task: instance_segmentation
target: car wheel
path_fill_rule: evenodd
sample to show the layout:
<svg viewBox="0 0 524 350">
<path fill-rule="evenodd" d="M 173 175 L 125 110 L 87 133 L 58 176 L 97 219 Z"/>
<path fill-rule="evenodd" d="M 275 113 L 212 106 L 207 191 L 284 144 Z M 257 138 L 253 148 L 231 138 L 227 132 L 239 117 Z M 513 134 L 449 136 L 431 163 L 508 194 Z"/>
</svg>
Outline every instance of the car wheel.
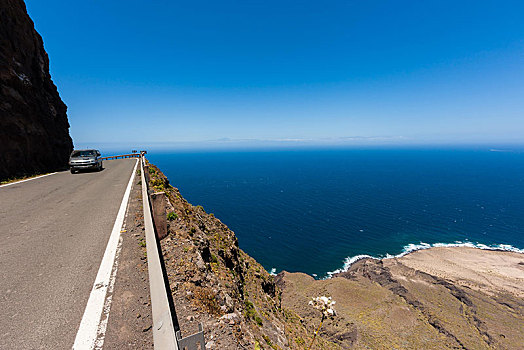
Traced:
<svg viewBox="0 0 524 350">
<path fill-rule="evenodd" d="M 75 174 L 76 171 L 74 169 L 70 169 L 71 174 Z"/>
</svg>

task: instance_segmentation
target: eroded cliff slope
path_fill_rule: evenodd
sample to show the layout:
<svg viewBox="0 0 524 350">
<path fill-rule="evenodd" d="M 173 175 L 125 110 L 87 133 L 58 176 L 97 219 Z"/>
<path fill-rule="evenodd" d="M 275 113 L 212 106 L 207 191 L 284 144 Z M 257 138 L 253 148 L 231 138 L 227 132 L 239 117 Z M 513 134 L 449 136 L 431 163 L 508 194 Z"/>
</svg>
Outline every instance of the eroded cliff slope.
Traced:
<svg viewBox="0 0 524 350">
<path fill-rule="evenodd" d="M 69 134 L 69 125 L 66 112 L 67 108 L 61 99 L 49 73 L 49 60 L 43 46 L 42 38 L 36 31 L 22 0 L 1 0 L 0 6 L 0 180 L 16 176 L 52 171 L 67 166 L 68 157 L 73 147 L 72 140 Z"/>
</svg>

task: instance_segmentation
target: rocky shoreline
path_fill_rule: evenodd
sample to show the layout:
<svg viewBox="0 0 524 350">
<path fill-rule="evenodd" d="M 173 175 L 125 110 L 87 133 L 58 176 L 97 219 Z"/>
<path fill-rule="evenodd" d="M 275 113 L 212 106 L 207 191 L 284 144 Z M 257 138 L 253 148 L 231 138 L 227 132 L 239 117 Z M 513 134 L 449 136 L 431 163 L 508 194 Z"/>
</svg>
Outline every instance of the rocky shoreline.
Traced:
<svg viewBox="0 0 524 350">
<path fill-rule="evenodd" d="M 207 348 L 228 349 L 302 349 L 307 347 L 320 320 L 320 313 L 307 304 L 311 297 L 326 295 L 336 300 L 337 317 L 325 321 L 313 348 L 318 349 L 492 349 L 520 349 L 524 343 L 524 254 L 509 252 L 483 250 L 465 247 L 433 248 L 416 251 L 402 257 L 379 260 L 363 259 L 352 264 L 348 271 L 337 274 L 326 280 L 316 280 L 307 274 L 283 272 L 272 277 L 255 260 L 240 249 L 234 232 L 200 206 L 194 206 L 187 202 L 157 167 L 150 165 L 151 186 L 157 190 L 166 192 L 169 201 L 168 212 L 172 212 L 168 236 L 161 244 L 181 330 L 187 334 L 196 331 L 199 323 L 203 323 L 206 334 Z"/>
</svg>

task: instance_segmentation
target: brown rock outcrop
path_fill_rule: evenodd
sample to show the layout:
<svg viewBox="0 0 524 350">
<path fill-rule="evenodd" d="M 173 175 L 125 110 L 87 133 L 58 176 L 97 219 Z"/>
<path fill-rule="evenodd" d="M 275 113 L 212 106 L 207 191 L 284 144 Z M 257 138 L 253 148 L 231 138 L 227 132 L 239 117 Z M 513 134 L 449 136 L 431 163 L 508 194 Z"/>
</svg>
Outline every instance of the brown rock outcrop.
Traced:
<svg viewBox="0 0 524 350">
<path fill-rule="evenodd" d="M 1 0 L 0 5 L 0 171 L 0 180 L 22 175 L 34 174 L 56 170 L 67 166 L 68 157 L 73 147 L 72 140 L 69 134 L 69 125 L 66 112 L 67 108 L 59 96 L 57 89 L 50 77 L 48 56 L 44 49 L 42 38 L 36 31 L 22 0 Z"/>
</svg>

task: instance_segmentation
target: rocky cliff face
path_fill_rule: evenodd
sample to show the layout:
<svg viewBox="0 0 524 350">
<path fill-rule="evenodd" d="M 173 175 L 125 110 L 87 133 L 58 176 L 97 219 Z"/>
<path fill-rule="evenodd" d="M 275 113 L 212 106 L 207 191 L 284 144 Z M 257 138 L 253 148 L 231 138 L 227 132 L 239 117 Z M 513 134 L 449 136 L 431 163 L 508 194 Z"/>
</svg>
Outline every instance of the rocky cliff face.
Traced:
<svg viewBox="0 0 524 350">
<path fill-rule="evenodd" d="M 60 98 L 56 87 L 50 77 L 48 56 L 44 49 L 41 36 L 36 32 L 22 0 L 1 0 L 0 5 L 0 180 L 22 175 L 39 173 L 58 169 L 67 166 L 68 157 L 73 147 L 72 141 L 69 135 L 69 125 L 66 112 L 67 108 Z"/>
</svg>

